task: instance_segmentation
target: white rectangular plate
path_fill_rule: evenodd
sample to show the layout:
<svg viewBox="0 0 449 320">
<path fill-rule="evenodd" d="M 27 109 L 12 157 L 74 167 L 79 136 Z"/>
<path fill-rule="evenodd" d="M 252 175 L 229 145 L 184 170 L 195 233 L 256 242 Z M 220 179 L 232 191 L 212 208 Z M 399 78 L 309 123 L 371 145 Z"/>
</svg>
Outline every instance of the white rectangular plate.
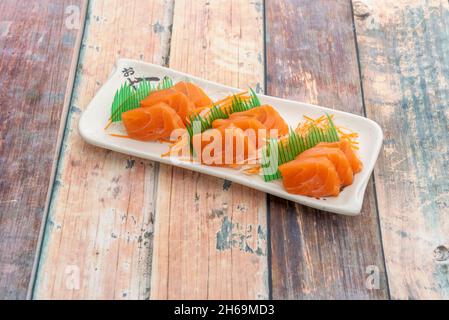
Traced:
<svg viewBox="0 0 449 320">
<path fill-rule="evenodd" d="M 133 81 L 140 77 L 160 77 L 169 76 L 176 82 L 187 79 L 202 87 L 213 100 L 241 91 L 241 90 L 212 82 L 170 69 L 155 65 L 127 59 L 119 59 L 110 77 L 93 99 L 82 115 L 79 124 L 79 132 L 86 141 L 94 145 L 115 151 L 151 160 L 174 165 L 225 179 L 283 198 L 318 209 L 345 215 L 356 215 L 360 213 L 366 187 L 373 169 L 381 147 L 383 136 L 382 131 L 378 124 L 361 116 L 313 105 L 281 99 L 263 95 L 258 95 L 262 103 L 271 105 L 276 108 L 289 125 L 294 127 L 303 119 L 303 115 L 318 117 L 326 113 L 335 114 L 335 124 L 349 128 L 359 134 L 360 149 L 359 154 L 364 166 L 363 170 L 355 176 L 354 183 L 343 190 L 338 197 L 331 197 L 318 199 L 286 193 L 280 181 L 266 182 L 259 175 L 246 175 L 233 169 L 212 167 L 190 162 L 174 161 L 160 155 L 169 150 L 167 144 L 152 142 L 144 142 L 114 137 L 105 132 L 104 128 L 110 116 L 110 109 L 115 93 L 125 81 Z"/>
</svg>

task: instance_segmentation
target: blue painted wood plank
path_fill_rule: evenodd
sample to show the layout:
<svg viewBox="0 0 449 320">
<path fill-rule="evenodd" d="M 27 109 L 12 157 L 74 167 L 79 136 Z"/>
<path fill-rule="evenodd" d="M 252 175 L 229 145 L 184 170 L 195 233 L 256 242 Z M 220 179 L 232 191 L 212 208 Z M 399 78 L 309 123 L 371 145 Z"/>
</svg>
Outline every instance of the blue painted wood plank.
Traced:
<svg viewBox="0 0 449 320">
<path fill-rule="evenodd" d="M 449 263 L 449 225 L 447 217 L 449 210 L 449 43 L 449 1 L 354 1 L 358 41 L 367 115 L 378 122 L 383 128 L 385 136 L 384 146 L 375 169 L 375 178 L 386 263 L 392 299 L 449 299 L 448 267 Z"/>
</svg>

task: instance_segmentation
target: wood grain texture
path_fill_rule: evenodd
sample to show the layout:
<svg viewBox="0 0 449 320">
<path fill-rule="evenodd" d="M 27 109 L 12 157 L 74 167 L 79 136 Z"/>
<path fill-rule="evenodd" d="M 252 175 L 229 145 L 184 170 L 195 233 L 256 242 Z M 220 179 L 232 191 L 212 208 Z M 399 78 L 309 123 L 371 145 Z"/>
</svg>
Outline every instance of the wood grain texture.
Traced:
<svg viewBox="0 0 449 320">
<path fill-rule="evenodd" d="M 338 216 L 297 205 L 274 197 L 270 197 L 270 224 L 272 263 L 273 299 L 344 299 L 348 298 L 365 299 L 380 299 L 388 297 L 388 290 L 386 281 L 373 187 L 371 182 L 367 189 L 362 214 L 357 217 L 346 217 Z M 282 1 L 266 0 L 267 58 L 267 94 L 312 103 L 363 115 L 363 107 L 350 1 L 312 1 L 298 0 Z M 374 271 L 378 276 L 379 282 L 377 288 L 371 289 L 367 284 L 372 285 L 368 276 Z"/>
<path fill-rule="evenodd" d="M 176 168 L 161 165 L 159 178 L 153 261 L 151 297 L 157 299 L 268 299 L 267 236 L 266 196 L 262 193 L 223 180 Z M 177 0 L 175 4 L 173 33 L 170 54 L 170 67 L 228 85 L 245 88 L 249 85 L 260 89 L 264 84 L 263 38 L 263 5 L 261 1 L 214 0 L 198 1 Z"/>
<path fill-rule="evenodd" d="M 25 299 L 29 284 L 42 220 L 47 202 L 47 193 L 58 144 L 58 133 L 61 119 L 65 118 L 70 92 L 65 91 L 73 80 L 73 73 L 79 48 L 77 44 L 82 31 L 76 25 L 82 24 L 86 0 L 58 1 L 15 1 L 5 0 L 0 2 L 0 104 L 1 108 L 0 119 L 0 299 Z"/>
<path fill-rule="evenodd" d="M 376 186 L 387 270 L 392 299 L 449 299 L 449 280 L 448 275 L 449 253 L 449 183 L 448 179 L 449 161 L 448 107 L 449 87 L 449 2 L 436 0 L 396 1 L 390 0 L 370 1 L 354 1 L 354 7 L 367 114 L 382 126 L 385 136 L 384 145 L 375 172 Z"/>
<path fill-rule="evenodd" d="M 153 230 L 154 183 L 156 174 L 155 165 L 151 162 L 133 158 L 91 146 L 84 142 L 80 136 L 77 127 L 80 114 L 107 78 L 117 58 L 124 57 L 139 59 L 162 64 L 166 59 L 172 12 L 172 1 L 134 0 L 91 0 L 89 7 L 80 60 L 52 198 L 33 297 L 37 299 L 59 298 L 64 299 L 133 299 L 149 297 L 152 234 Z"/>
</svg>

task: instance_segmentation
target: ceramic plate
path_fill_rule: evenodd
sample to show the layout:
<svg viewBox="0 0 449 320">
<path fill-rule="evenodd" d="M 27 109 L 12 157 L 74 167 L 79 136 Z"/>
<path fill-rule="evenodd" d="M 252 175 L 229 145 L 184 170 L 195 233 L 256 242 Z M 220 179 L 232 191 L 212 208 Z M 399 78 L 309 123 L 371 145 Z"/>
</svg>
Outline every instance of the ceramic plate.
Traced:
<svg viewBox="0 0 449 320">
<path fill-rule="evenodd" d="M 347 215 L 356 215 L 360 213 L 366 187 L 373 169 L 381 147 L 383 136 L 382 131 L 378 124 L 364 117 L 327 108 L 263 95 L 258 95 L 262 104 L 269 104 L 276 108 L 289 125 L 294 127 L 303 119 L 303 115 L 318 117 L 326 113 L 335 115 L 334 122 L 338 125 L 349 128 L 359 134 L 359 156 L 364 166 L 362 172 L 356 174 L 353 184 L 345 188 L 338 197 L 331 197 L 319 199 L 290 194 L 285 191 L 280 181 L 266 182 L 259 175 L 246 175 L 235 170 L 227 168 L 217 168 L 189 162 L 175 161 L 160 155 L 169 150 L 167 144 L 152 142 L 143 142 L 114 137 L 105 132 L 104 127 L 110 116 L 110 109 L 115 93 L 124 82 L 136 83 L 145 78 L 162 78 L 167 75 L 172 78 L 174 82 L 187 79 L 201 86 L 213 100 L 218 99 L 241 90 L 219 84 L 163 67 L 143 62 L 125 59 L 119 59 L 110 77 L 96 95 L 83 113 L 79 123 L 79 130 L 81 135 L 88 143 L 118 152 L 173 165 L 225 179 L 286 199 L 311 207 L 330 212 Z"/>
</svg>

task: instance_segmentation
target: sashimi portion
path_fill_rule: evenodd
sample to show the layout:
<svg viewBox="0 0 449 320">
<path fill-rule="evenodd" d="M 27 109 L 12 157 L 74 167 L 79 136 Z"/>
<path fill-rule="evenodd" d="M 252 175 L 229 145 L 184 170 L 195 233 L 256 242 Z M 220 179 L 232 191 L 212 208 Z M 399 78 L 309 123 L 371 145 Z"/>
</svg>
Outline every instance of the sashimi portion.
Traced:
<svg viewBox="0 0 449 320">
<path fill-rule="evenodd" d="M 332 162 L 326 157 L 312 157 L 310 158 L 299 158 L 279 166 L 279 169 L 283 178 L 283 184 L 287 192 L 300 195 L 315 197 L 338 196 L 340 191 L 341 182 L 336 169 Z"/>
<path fill-rule="evenodd" d="M 130 138 L 145 141 L 165 140 L 169 139 L 173 131 L 185 127 L 181 119 L 174 109 L 164 103 L 158 103 L 150 107 L 142 108 L 138 108 L 122 113 L 122 119 L 123 123 Z"/>
<path fill-rule="evenodd" d="M 180 81 L 173 88 L 173 89 L 186 95 L 189 99 L 196 107 L 197 108 L 201 108 L 206 106 L 210 106 L 212 103 L 212 101 L 201 88 L 194 84 L 190 82 Z"/>
<path fill-rule="evenodd" d="M 184 93 L 178 91 L 173 88 L 168 88 L 170 89 L 159 90 L 152 93 L 146 98 L 141 101 L 141 107 L 150 107 L 158 103 L 164 103 L 174 109 L 181 119 L 185 125 L 189 116 L 193 113 L 195 109 L 195 105 L 188 98 Z"/>
<path fill-rule="evenodd" d="M 173 89 L 174 88 L 169 88 L 167 89 L 159 90 L 152 92 L 144 99 L 140 102 L 141 107 L 150 107 L 158 103 L 163 102 L 168 104 L 168 102 L 172 96 L 178 94 L 178 91 Z"/>
<path fill-rule="evenodd" d="M 345 154 L 349 162 L 354 173 L 354 174 L 359 172 L 363 169 L 363 165 L 362 163 L 355 153 L 351 146 L 350 142 L 346 140 L 342 140 L 338 142 L 328 143 L 323 142 L 317 145 L 317 147 L 338 148 Z"/>
<path fill-rule="evenodd" d="M 342 140 L 334 143 L 320 143 L 298 155 L 295 159 L 279 166 L 279 170 L 283 180 L 284 186 L 288 192 L 301 195 L 317 197 L 334 196 L 338 195 L 341 188 L 352 184 L 355 172 L 359 172 L 362 168 L 362 164 L 352 149 L 349 141 Z"/>
<path fill-rule="evenodd" d="M 180 117 L 185 125 L 188 121 L 189 117 L 195 110 L 195 106 L 183 93 L 177 92 L 177 93 L 171 96 L 170 98 L 167 102 L 168 105 L 173 108 Z"/>
<path fill-rule="evenodd" d="M 201 161 L 201 163 L 213 166 L 234 166 L 243 164 L 249 159 L 253 159 L 256 154 L 256 144 L 245 134 L 243 130 L 232 125 L 228 126 L 229 127 L 222 126 L 218 128 L 209 129 L 201 134 L 198 134 L 193 137 L 193 147 L 195 151 L 197 159 Z"/>
<path fill-rule="evenodd" d="M 352 184 L 354 174 L 350 164 L 345 154 L 339 148 L 334 148 L 322 147 L 317 146 L 305 151 L 298 156 L 297 159 L 314 158 L 321 157 L 325 157 L 332 162 L 335 167 L 341 181 L 343 187 Z"/>
<path fill-rule="evenodd" d="M 245 117 L 240 117 L 233 119 L 217 119 L 212 123 L 212 127 L 215 128 L 234 126 L 243 130 L 250 140 L 259 148 L 264 144 L 263 138 L 267 138 L 266 126 L 263 125 L 260 121 L 255 118 Z"/>
<path fill-rule="evenodd" d="M 278 136 L 281 136 L 287 134 L 289 130 L 287 124 L 277 111 L 271 106 L 267 105 L 261 105 L 263 106 L 253 108 L 249 110 L 241 112 L 237 112 L 230 115 L 229 118 L 230 120 L 234 120 L 238 118 L 254 118 L 256 119 L 265 126 L 267 130 L 278 129 Z"/>
</svg>

